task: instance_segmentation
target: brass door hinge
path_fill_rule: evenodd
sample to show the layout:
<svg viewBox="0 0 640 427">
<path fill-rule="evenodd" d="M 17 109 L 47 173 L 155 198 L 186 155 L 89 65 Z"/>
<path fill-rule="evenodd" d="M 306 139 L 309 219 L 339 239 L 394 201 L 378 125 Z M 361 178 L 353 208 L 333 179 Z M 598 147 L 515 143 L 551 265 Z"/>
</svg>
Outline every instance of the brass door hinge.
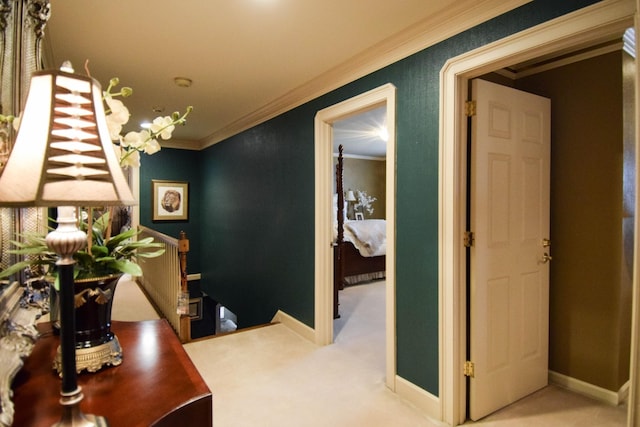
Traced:
<svg viewBox="0 0 640 427">
<path fill-rule="evenodd" d="M 475 369 L 474 363 L 470 361 L 466 361 L 464 364 L 463 372 L 464 376 L 470 377 L 473 378 Z"/>
<path fill-rule="evenodd" d="M 476 114 L 476 108 L 477 104 L 476 101 L 471 100 L 473 101 L 465 101 L 465 116 L 469 117 L 477 115 Z"/>
<path fill-rule="evenodd" d="M 465 231 L 464 234 L 464 238 L 463 242 L 465 247 L 472 247 L 474 243 L 474 236 L 473 232 L 469 231 Z"/>
</svg>

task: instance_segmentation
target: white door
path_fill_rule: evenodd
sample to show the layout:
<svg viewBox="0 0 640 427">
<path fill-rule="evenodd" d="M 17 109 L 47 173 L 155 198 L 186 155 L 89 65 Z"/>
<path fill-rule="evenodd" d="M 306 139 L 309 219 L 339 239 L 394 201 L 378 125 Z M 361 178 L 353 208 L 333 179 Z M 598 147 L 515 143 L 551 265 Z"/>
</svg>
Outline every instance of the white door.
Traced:
<svg viewBox="0 0 640 427">
<path fill-rule="evenodd" d="M 470 360 L 475 368 L 469 384 L 469 418 L 477 420 L 547 385 L 548 365 L 549 240 L 550 126 L 550 100 L 510 88 L 475 79 L 472 83 L 473 98 L 476 102 L 476 114 L 472 119 L 470 226 L 475 239 L 470 251 Z"/>
</svg>

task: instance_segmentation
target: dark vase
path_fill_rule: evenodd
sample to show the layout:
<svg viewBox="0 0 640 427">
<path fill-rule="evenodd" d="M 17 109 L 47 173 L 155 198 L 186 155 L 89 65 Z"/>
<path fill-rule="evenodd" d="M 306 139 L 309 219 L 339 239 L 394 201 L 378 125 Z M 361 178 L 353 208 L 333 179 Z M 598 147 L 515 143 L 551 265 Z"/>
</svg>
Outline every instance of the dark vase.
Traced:
<svg viewBox="0 0 640 427">
<path fill-rule="evenodd" d="M 120 365 L 122 358 L 122 352 L 117 338 L 111 330 L 111 318 L 113 299 L 118 282 L 122 275 L 118 274 L 104 277 L 75 280 L 75 293 L 74 300 L 76 317 L 75 321 L 76 359 L 77 371 L 86 370 L 93 373 L 106 365 Z M 51 289 L 50 318 L 55 328 L 59 329 L 58 306 L 58 293 L 52 285 Z M 56 360 L 56 369 L 61 370 Z"/>
</svg>

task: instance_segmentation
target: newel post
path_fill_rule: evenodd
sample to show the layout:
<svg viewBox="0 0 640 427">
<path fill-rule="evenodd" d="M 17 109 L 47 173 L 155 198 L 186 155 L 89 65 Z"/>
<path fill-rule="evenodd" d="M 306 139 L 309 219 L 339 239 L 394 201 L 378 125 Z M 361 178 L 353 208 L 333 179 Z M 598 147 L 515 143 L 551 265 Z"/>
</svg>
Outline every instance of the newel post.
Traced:
<svg viewBox="0 0 640 427">
<path fill-rule="evenodd" d="M 178 251 L 180 262 L 180 269 L 181 291 L 182 295 L 186 297 L 187 308 L 189 298 L 187 266 L 187 255 L 189 251 L 189 241 L 184 231 L 181 231 L 179 236 L 178 245 Z M 184 343 L 189 342 L 191 338 L 190 326 L 191 326 L 189 311 L 187 309 L 186 313 L 182 313 L 180 317 L 180 340 Z"/>
</svg>

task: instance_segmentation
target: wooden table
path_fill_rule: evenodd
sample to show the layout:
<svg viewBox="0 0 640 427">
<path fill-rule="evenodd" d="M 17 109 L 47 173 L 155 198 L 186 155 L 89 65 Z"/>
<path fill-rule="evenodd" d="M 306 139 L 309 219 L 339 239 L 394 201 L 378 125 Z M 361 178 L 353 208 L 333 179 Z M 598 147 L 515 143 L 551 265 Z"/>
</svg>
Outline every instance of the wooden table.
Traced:
<svg viewBox="0 0 640 427">
<path fill-rule="evenodd" d="M 123 350 L 123 363 L 118 366 L 105 368 L 96 373 L 81 373 L 78 377 L 78 385 L 82 387 L 84 398 L 80 405 L 83 413 L 104 416 L 111 427 L 158 426 L 212 426 L 212 396 L 210 391 L 166 320 L 150 320 L 138 322 L 112 322 L 112 329 L 118 338 Z M 14 426 L 49 426 L 60 420 L 62 410 L 59 403 L 60 379 L 51 366 L 59 343 L 59 337 L 53 334 L 50 323 L 42 323 L 37 326 L 42 334 L 38 340 L 33 351 L 16 377 L 13 384 L 15 409 Z"/>
</svg>

